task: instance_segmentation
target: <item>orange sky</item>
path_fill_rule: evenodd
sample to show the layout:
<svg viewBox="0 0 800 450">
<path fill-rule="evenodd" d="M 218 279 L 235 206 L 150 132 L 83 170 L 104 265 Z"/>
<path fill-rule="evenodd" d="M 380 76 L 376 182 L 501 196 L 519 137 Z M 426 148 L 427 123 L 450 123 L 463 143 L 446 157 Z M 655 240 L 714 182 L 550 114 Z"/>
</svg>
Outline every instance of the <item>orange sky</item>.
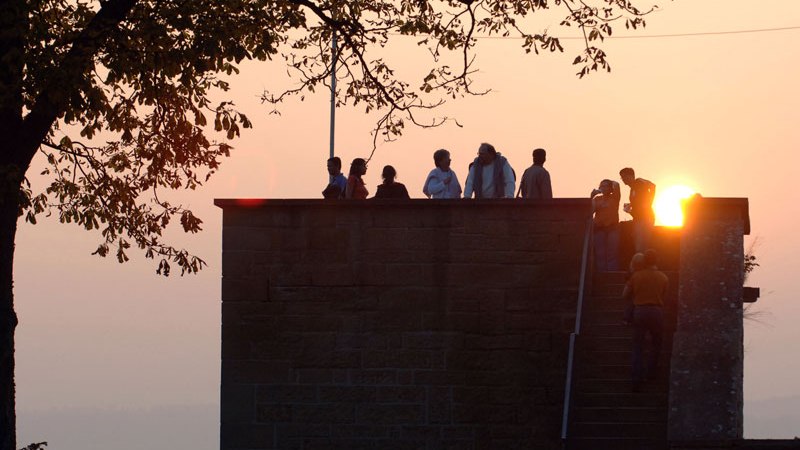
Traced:
<svg viewBox="0 0 800 450">
<path fill-rule="evenodd" d="M 650 39 L 617 39 L 606 44 L 613 72 L 578 80 L 570 63 L 578 52 L 578 41 L 568 41 L 565 54 L 526 56 L 515 40 L 481 40 L 478 49 L 476 85 L 492 89 L 491 95 L 448 102 L 440 113 L 458 118 L 463 127 L 447 126 L 434 130 L 408 129 L 398 142 L 380 145 L 364 179 L 373 194 L 383 165 L 392 163 L 413 197 L 422 197 L 421 185 L 432 164 L 432 151 L 442 147 L 452 150 L 453 166 L 463 183 L 467 167 L 481 141 L 492 142 L 510 161 L 518 174 L 529 165 L 532 148 L 546 147 L 555 197 L 586 197 L 601 178 L 615 177 L 620 167 L 629 165 L 661 187 L 682 183 L 707 196 L 749 197 L 753 236 L 760 266 L 752 275 L 750 284 L 762 288 L 763 325 L 749 321 L 746 327 L 745 404 L 778 397 L 789 398 L 795 423 L 800 423 L 800 359 L 795 356 L 792 343 L 800 342 L 800 302 L 796 300 L 799 237 L 793 222 L 799 207 L 789 196 L 799 162 L 800 30 L 763 33 Z M 17 238 L 16 299 L 21 322 L 17 337 L 17 372 L 20 443 L 48 438 L 54 448 L 65 448 L 35 424 L 35 412 L 52 409 L 130 409 L 218 403 L 221 211 L 211 205 L 214 197 L 318 198 L 326 182 L 325 162 L 328 152 L 328 96 L 314 95 L 303 103 L 291 102 L 282 107 L 282 116 L 267 116 L 258 94 L 286 72 L 282 68 L 246 65 L 231 94 L 257 127 L 236 141 L 233 156 L 204 190 L 181 196 L 205 221 L 205 231 L 200 236 L 176 238 L 205 258 L 211 266 L 198 277 L 161 279 L 154 275 L 155 266 L 136 253 L 133 262 L 123 266 L 91 256 L 97 238 L 74 227 L 47 222 L 36 226 L 22 225 Z M 800 3 L 795 0 L 681 0 L 666 3 L 660 12 L 649 17 L 645 35 L 800 26 Z M 337 112 L 337 153 L 345 161 L 368 155 L 374 118 L 353 110 Z M 404 42 L 388 51 L 409 74 L 419 71 L 415 47 Z M 745 435 L 758 438 L 753 426 L 746 407 Z M 790 429 L 769 437 L 794 437 Z M 573 35 L 574 31 L 555 32 L 559 36 Z"/>
</svg>

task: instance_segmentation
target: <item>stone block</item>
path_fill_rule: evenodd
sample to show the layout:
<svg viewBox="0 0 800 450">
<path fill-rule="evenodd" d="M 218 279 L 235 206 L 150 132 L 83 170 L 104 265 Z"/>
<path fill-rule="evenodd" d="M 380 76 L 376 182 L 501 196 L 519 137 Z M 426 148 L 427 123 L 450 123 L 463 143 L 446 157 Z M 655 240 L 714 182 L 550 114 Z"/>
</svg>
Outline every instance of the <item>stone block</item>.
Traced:
<svg viewBox="0 0 800 450">
<path fill-rule="evenodd" d="M 269 279 L 271 284 L 275 286 L 311 286 L 312 282 L 313 264 L 307 263 L 290 264 L 284 261 L 274 264 L 265 263 L 258 267 L 254 267 L 251 271 L 251 277 L 261 277 Z"/>
<path fill-rule="evenodd" d="M 236 278 L 253 278 L 253 267 L 257 261 L 256 260 L 256 256 L 253 252 L 241 251 L 225 251 L 222 255 L 222 273 L 223 277 Z"/>
<path fill-rule="evenodd" d="M 223 276 L 221 281 L 222 287 L 221 292 L 221 296 L 224 303 L 241 302 L 264 302 L 270 300 L 269 295 L 270 283 L 268 277 L 261 277 L 251 278 L 228 276 Z"/>
<path fill-rule="evenodd" d="M 446 349 L 456 349 L 464 347 L 464 336 L 462 333 L 450 332 L 436 332 L 428 331 L 426 332 L 414 332 L 402 334 L 402 344 L 403 348 L 412 349 L 427 349 L 431 350 Z"/>
<path fill-rule="evenodd" d="M 376 398 L 377 402 L 386 403 L 423 403 L 427 397 L 427 393 L 425 388 L 420 386 L 379 386 L 377 389 L 377 394 Z"/>
<path fill-rule="evenodd" d="M 360 351 L 349 351 L 345 350 L 333 351 L 328 351 L 323 348 L 318 348 L 313 347 L 307 347 L 300 353 L 296 355 L 292 362 L 294 368 L 332 368 L 339 369 L 358 368 L 362 367 L 362 359 Z"/>
<path fill-rule="evenodd" d="M 452 388 L 448 386 L 429 386 L 427 389 L 427 419 L 430 424 L 450 424 L 452 420 L 452 402 L 453 404 Z"/>
<path fill-rule="evenodd" d="M 250 384 L 224 383 L 220 387 L 221 396 L 220 420 L 224 423 L 249 423 L 254 421 L 256 416 L 255 397 L 255 386 Z"/>
<path fill-rule="evenodd" d="M 433 441 L 438 441 L 441 436 L 441 426 L 431 426 L 421 425 L 419 426 L 402 426 L 400 436 L 401 434 L 402 439 L 420 440 Z"/>
<path fill-rule="evenodd" d="M 261 404 L 257 406 L 257 414 L 256 421 L 262 423 L 291 422 L 293 419 L 293 405 L 283 404 Z"/>
<path fill-rule="evenodd" d="M 360 314 L 359 321 L 359 331 L 364 332 L 390 332 L 421 331 L 423 326 L 422 322 L 422 313 L 418 311 L 410 310 L 368 312 Z"/>
<path fill-rule="evenodd" d="M 389 431 L 389 427 L 385 425 L 363 424 L 337 424 L 332 430 L 331 436 L 335 438 L 354 438 L 363 439 L 384 438 L 388 437 Z"/>
<path fill-rule="evenodd" d="M 336 264 L 330 263 L 328 264 L 317 264 L 311 271 L 311 284 L 317 286 L 354 286 L 356 277 L 354 273 L 352 265 L 348 263 L 340 263 Z"/>
<path fill-rule="evenodd" d="M 475 427 L 469 426 L 443 426 L 442 429 L 442 438 L 446 440 L 458 440 L 456 439 L 470 440 L 474 439 L 476 435 L 476 431 Z"/>
<path fill-rule="evenodd" d="M 350 241 L 351 235 L 355 230 L 344 228 L 329 228 L 315 227 L 308 230 L 308 250 L 330 252 L 333 254 L 340 254 L 346 257 L 350 246 Z"/>
<path fill-rule="evenodd" d="M 354 423 L 355 418 L 354 413 L 355 409 L 351 404 L 339 403 L 337 404 L 305 404 L 292 406 L 292 421 L 302 423 L 325 423 L 329 424 L 350 423 Z"/>
<path fill-rule="evenodd" d="M 390 385 L 397 384 L 397 370 L 387 369 L 364 369 L 362 370 L 350 370 L 348 373 L 349 377 L 348 378 L 350 384 L 357 385 Z"/>
<path fill-rule="evenodd" d="M 433 313 L 423 313 L 423 329 L 447 332 L 474 332 L 480 329 L 482 316 L 480 313 L 453 313 L 449 314 Z"/>
<path fill-rule="evenodd" d="M 284 404 L 307 403 L 317 403 L 319 400 L 318 390 L 321 389 L 316 386 L 289 384 L 281 384 L 277 385 L 261 385 L 256 388 L 256 401 L 260 404 Z"/>
<path fill-rule="evenodd" d="M 289 381 L 290 373 L 290 366 L 288 362 L 284 361 L 259 361 L 237 360 L 224 360 L 222 364 L 222 380 L 223 384 L 229 383 L 242 384 L 258 384 L 285 383 Z"/>
<path fill-rule="evenodd" d="M 275 325 L 277 332 L 336 332 L 341 330 L 343 322 L 341 316 L 323 315 L 284 315 Z"/>
<path fill-rule="evenodd" d="M 377 393 L 376 387 L 372 386 L 319 386 L 319 397 L 322 402 L 335 403 L 370 403 L 376 401 Z"/>
<path fill-rule="evenodd" d="M 224 449 L 245 449 L 254 450 L 271 449 L 275 448 L 275 428 L 273 424 L 232 423 L 222 422 L 220 430 L 220 440 Z"/>
<path fill-rule="evenodd" d="M 335 348 L 338 350 L 355 350 L 360 349 L 383 350 L 387 349 L 387 337 L 384 335 L 379 335 L 372 333 L 338 333 L 335 337 Z"/>
<path fill-rule="evenodd" d="M 356 416 L 359 423 L 365 423 L 384 425 L 400 425 L 404 424 L 415 425 L 420 425 L 424 423 L 424 414 L 422 406 L 410 404 L 358 404 Z"/>
<path fill-rule="evenodd" d="M 377 368 L 419 369 L 428 369 L 432 367 L 432 352 L 425 350 L 370 350 L 363 352 L 363 367 L 368 369 Z"/>
<path fill-rule="evenodd" d="M 440 295 L 441 291 L 435 288 L 420 287 L 412 281 L 398 286 L 386 287 L 379 295 L 379 299 L 378 308 L 383 311 L 418 311 L 422 312 L 429 311 L 436 311 L 440 309 L 441 302 Z M 386 269 L 391 271 L 395 269 L 390 267 Z"/>
<path fill-rule="evenodd" d="M 280 441 L 293 438 L 327 438 L 331 437 L 331 429 L 336 427 L 335 425 L 323 424 L 306 424 L 281 423 L 276 425 L 277 440 Z"/>
<path fill-rule="evenodd" d="M 464 348 L 468 350 L 515 349 L 521 349 L 526 348 L 525 343 L 525 335 L 521 334 L 493 335 L 476 335 L 466 335 L 464 339 Z"/>
<path fill-rule="evenodd" d="M 515 410 L 514 406 L 504 406 L 467 403 L 468 404 L 457 403 L 453 403 L 453 424 L 501 424 L 514 423 L 515 419 Z"/>
<path fill-rule="evenodd" d="M 415 385 L 457 385 L 464 384 L 467 376 L 467 373 L 463 371 L 443 370 L 419 370 L 414 372 L 414 376 L 413 381 Z"/>
<path fill-rule="evenodd" d="M 304 384 L 319 385 L 340 383 L 342 379 L 346 380 L 346 369 L 331 369 L 309 368 L 296 368 L 292 370 L 291 378 L 294 383 Z"/>
</svg>

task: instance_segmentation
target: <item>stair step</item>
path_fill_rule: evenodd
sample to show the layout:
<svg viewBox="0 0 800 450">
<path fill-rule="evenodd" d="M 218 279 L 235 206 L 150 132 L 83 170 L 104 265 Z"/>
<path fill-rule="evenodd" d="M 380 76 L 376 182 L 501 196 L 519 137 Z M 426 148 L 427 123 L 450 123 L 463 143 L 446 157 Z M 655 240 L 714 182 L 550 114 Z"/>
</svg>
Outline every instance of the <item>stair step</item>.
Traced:
<svg viewBox="0 0 800 450">
<path fill-rule="evenodd" d="M 594 285 L 617 284 L 624 284 L 627 280 L 629 274 L 625 271 L 615 271 L 613 272 L 595 272 L 592 280 Z"/>
<path fill-rule="evenodd" d="M 594 309 L 588 309 L 583 312 L 583 324 L 585 325 L 593 323 L 606 324 L 614 324 L 622 326 L 621 321 L 623 318 L 625 308 L 614 309 L 602 308 L 598 308 Z"/>
<path fill-rule="evenodd" d="M 623 438 L 570 438 L 567 442 L 566 450 L 668 450 L 668 445 L 666 440 L 656 439 Z"/>
<path fill-rule="evenodd" d="M 595 296 L 595 295 L 587 297 L 584 302 L 584 312 L 588 314 L 597 311 L 614 311 L 621 312 L 632 303 L 628 300 L 624 300 L 619 294 L 614 296 Z"/>
<path fill-rule="evenodd" d="M 621 298 L 625 284 L 621 283 L 622 284 L 597 284 L 592 286 L 591 292 L 592 296 L 605 297 L 619 297 Z"/>
<path fill-rule="evenodd" d="M 605 364 L 584 364 L 577 367 L 576 371 L 577 377 L 576 379 L 591 378 L 602 379 L 621 379 L 626 377 L 630 377 L 631 371 L 631 364 L 619 364 L 615 365 Z"/>
<path fill-rule="evenodd" d="M 667 410 L 662 407 L 615 407 L 577 407 L 572 410 L 575 422 L 602 422 L 625 423 L 665 423 L 667 419 Z"/>
<path fill-rule="evenodd" d="M 667 426 L 666 421 L 659 423 L 624 423 L 602 422 L 573 422 L 569 428 L 569 435 L 572 437 L 593 437 L 616 438 L 663 439 L 666 443 L 667 435 Z"/>
<path fill-rule="evenodd" d="M 590 379 L 623 379 L 631 377 L 631 364 L 626 364 L 613 365 L 607 364 L 586 364 L 578 366 L 577 371 L 577 379 L 589 378 Z M 667 364 L 662 364 L 657 370 L 657 380 L 664 380 L 668 379 L 669 373 L 669 368 Z"/>
<path fill-rule="evenodd" d="M 647 392 L 633 393 L 629 392 L 623 393 L 595 393 L 577 392 L 574 398 L 574 407 L 609 407 L 613 406 L 618 407 L 658 407 L 666 409 L 668 402 L 667 393 L 661 393 Z"/>
<path fill-rule="evenodd" d="M 626 351 L 630 354 L 633 344 L 633 339 L 631 335 L 626 336 L 616 337 L 599 336 L 585 335 L 581 334 L 578 344 L 580 349 L 588 351 Z"/>
<path fill-rule="evenodd" d="M 585 378 L 576 380 L 575 387 L 575 391 L 583 393 L 632 393 L 632 383 L 630 378 L 612 379 L 590 378 Z M 643 383 L 640 387 L 641 392 L 652 393 L 665 393 L 669 390 L 665 382 L 653 381 Z"/>
<path fill-rule="evenodd" d="M 577 351 L 578 352 L 577 359 L 580 365 L 606 364 L 611 365 L 631 365 L 631 348 L 624 350 L 602 351 L 595 350 L 591 351 L 578 346 Z"/>
<path fill-rule="evenodd" d="M 581 327 L 581 337 L 593 337 L 597 336 L 606 337 L 627 337 L 633 335 L 633 328 L 628 325 L 624 325 L 621 323 L 622 315 L 620 314 L 617 318 L 617 323 L 600 322 L 592 320 L 585 320 Z"/>
</svg>

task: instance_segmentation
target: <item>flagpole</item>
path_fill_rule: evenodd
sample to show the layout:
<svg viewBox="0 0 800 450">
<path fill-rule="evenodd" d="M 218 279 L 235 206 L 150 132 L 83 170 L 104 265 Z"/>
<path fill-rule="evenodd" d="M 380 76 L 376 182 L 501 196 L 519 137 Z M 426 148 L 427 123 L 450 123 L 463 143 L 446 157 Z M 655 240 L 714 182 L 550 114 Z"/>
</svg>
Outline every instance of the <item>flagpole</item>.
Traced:
<svg viewBox="0 0 800 450">
<path fill-rule="evenodd" d="M 338 57 L 337 50 L 337 36 L 335 30 L 332 37 L 332 50 L 331 73 L 331 91 L 330 114 L 330 136 L 329 140 L 330 150 L 330 158 L 334 157 L 335 152 L 334 148 L 335 144 L 335 120 L 336 98 L 336 65 Z"/>
</svg>

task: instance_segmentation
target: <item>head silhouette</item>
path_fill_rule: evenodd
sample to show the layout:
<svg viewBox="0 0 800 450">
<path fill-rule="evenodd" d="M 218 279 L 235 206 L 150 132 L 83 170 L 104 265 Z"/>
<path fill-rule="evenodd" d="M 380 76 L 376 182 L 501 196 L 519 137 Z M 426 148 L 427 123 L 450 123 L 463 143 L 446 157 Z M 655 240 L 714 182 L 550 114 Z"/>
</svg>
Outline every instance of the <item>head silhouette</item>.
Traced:
<svg viewBox="0 0 800 450">
<path fill-rule="evenodd" d="M 645 267 L 645 255 L 642 253 L 637 253 L 633 255 L 630 263 L 629 268 L 632 273 L 636 271 L 641 270 Z"/>
<path fill-rule="evenodd" d="M 332 157 L 327 160 L 327 169 L 330 175 L 338 175 L 341 171 L 341 159 L 338 157 Z"/>
<path fill-rule="evenodd" d="M 390 165 L 386 165 L 383 169 L 381 177 L 382 176 L 386 184 L 390 184 L 395 181 L 393 180 L 395 179 L 397 174 L 395 169 L 394 167 Z"/>
<path fill-rule="evenodd" d="M 546 159 L 546 152 L 543 148 L 538 148 L 532 151 L 533 163 L 536 165 L 542 165 L 545 163 Z"/>
<path fill-rule="evenodd" d="M 451 160 L 449 151 L 444 149 L 440 149 L 434 152 L 433 157 L 436 166 L 444 171 L 449 170 Z"/>
<path fill-rule="evenodd" d="M 494 160 L 497 153 L 494 147 L 490 144 L 486 143 L 482 143 L 479 147 L 478 152 L 478 156 L 480 161 L 482 165 L 486 165 L 491 164 Z"/>
<path fill-rule="evenodd" d="M 367 168 L 366 161 L 362 158 L 355 158 L 351 164 L 349 175 L 353 175 L 360 176 L 366 174 Z"/>
<path fill-rule="evenodd" d="M 622 169 L 621 169 L 619 173 L 622 181 L 623 181 L 623 183 L 630 186 L 633 182 L 635 179 L 635 174 L 634 169 L 630 168 L 631 167 L 627 167 Z"/>
</svg>

